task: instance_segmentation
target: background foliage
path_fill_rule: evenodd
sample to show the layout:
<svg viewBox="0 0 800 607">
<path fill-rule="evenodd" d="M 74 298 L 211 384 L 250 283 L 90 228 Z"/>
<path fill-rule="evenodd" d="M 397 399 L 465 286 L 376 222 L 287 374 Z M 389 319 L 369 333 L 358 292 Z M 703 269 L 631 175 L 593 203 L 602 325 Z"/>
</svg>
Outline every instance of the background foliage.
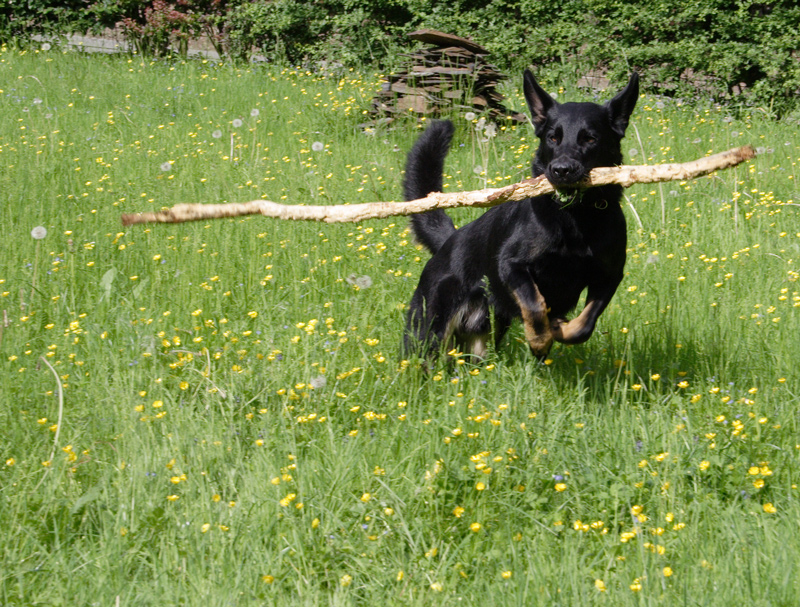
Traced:
<svg viewBox="0 0 800 607">
<path fill-rule="evenodd" d="M 493 60 L 503 69 L 516 71 L 531 64 L 566 79 L 593 71 L 607 72 L 613 82 L 621 82 L 630 70 L 639 69 L 649 90 L 670 96 L 705 96 L 739 104 L 756 104 L 773 113 L 782 115 L 796 106 L 800 84 L 800 59 L 796 32 L 800 30 L 800 8 L 794 0 L 755 2 L 740 0 L 710 0 L 699 4 L 670 0 L 624 2 L 611 0 L 491 0 L 459 0 L 447 3 L 425 0 L 323 0 L 300 2 L 293 0 L 176 0 L 125 0 L 121 2 L 31 0 L 10 2 L 0 10 L 0 39 L 23 43 L 34 34 L 47 35 L 120 25 L 138 52 L 159 56 L 171 49 L 185 53 L 187 39 L 205 34 L 220 52 L 238 60 L 249 60 L 254 53 L 270 61 L 293 65 L 337 62 L 346 66 L 365 65 L 390 68 L 410 46 L 404 34 L 423 26 L 471 37 L 491 51 Z"/>
</svg>

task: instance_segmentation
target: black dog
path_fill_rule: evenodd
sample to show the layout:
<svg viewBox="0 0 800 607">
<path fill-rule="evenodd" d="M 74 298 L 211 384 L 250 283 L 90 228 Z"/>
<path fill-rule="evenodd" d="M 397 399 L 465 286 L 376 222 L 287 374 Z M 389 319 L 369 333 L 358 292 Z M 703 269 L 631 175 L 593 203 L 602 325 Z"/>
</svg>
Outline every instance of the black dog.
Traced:
<svg viewBox="0 0 800 607">
<path fill-rule="evenodd" d="M 621 142 L 638 97 L 638 75 L 633 73 L 627 86 L 607 103 L 557 103 L 526 70 L 524 74 L 524 93 L 540 143 L 532 163 L 532 176 L 544 175 L 559 191 L 559 195 L 546 195 L 493 207 L 478 219 L 457 230 L 442 209 L 413 216 L 410 223 L 417 240 L 434 254 L 425 267 L 409 307 L 405 340 L 405 353 L 421 350 L 429 354 L 444 346 L 483 358 L 491 329 L 490 306 L 494 311 L 495 344 L 499 344 L 514 317 L 522 317 L 526 338 L 534 355 L 545 358 L 555 340 L 569 345 L 587 341 L 622 279 L 626 253 L 626 223 L 619 203 L 623 188 L 614 184 L 580 191 L 574 187 L 593 168 L 619 165 L 622 161 Z M 421 136 L 407 157 L 404 196 L 409 201 L 442 189 L 442 171 L 454 129 L 450 121 L 434 122 Z M 588 288 L 585 307 L 577 317 L 567 322 L 566 314 L 576 306 L 583 290 Z"/>
</svg>

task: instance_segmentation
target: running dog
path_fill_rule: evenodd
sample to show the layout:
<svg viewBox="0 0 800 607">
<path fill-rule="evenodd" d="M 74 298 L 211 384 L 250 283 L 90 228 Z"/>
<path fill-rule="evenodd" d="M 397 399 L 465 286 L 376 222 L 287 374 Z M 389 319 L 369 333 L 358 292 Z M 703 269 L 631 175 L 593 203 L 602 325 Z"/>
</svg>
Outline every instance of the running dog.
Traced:
<svg viewBox="0 0 800 607">
<path fill-rule="evenodd" d="M 442 209 L 412 216 L 411 225 L 415 238 L 433 254 L 422 273 L 408 310 L 404 348 L 406 355 L 415 352 L 429 356 L 445 346 L 483 359 L 493 327 L 495 344 L 499 344 L 514 318 L 521 317 L 530 351 L 540 359 L 546 357 L 554 341 L 575 345 L 587 340 L 622 280 L 626 254 L 626 222 L 620 205 L 622 186 L 610 185 L 580 190 L 576 186 L 593 168 L 619 165 L 622 161 L 621 143 L 638 97 L 638 75 L 634 72 L 625 88 L 605 104 L 556 102 L 526 69 L 524 76 L 524 94 L 540 144 L 532 162 L 532 176 L 545 175 L 558 192 L 496 206 L 474 221 L 458 229 Z M 442 189 L 443 166 L 455 128 L 450 121 L 432 122 L 408 154 L 403 185 L 405 200 L 417 199 Z M 588 289 L 584 309 L 569 321 L 566 315 L 576 306 L 584 289 Z"/>
</svg>

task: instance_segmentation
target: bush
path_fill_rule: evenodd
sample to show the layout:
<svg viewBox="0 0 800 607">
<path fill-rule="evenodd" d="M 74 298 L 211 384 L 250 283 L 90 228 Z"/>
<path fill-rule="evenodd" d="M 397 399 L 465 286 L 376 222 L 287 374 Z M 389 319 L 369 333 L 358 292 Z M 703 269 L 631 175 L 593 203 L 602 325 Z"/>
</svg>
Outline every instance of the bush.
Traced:
<svg viewBox="0 0 800 607">
<path fill-rule="evenodd" d="M 34 36 L 56 37 L 76 31 L 84 31 L 92 24 L 87 11 L 91 4 L 91 0 L 8 0 L 0 5 L 0 43 L 23 47 L 30 43 Z"/>
<path fill-rule="evenodd" d="M 700 4 L 674 0 L 456 0 L 445 4 L 435 0 L 175 0 L 173 4 L 163 0 L 99 0 L 87 12 L 88 0 L 15 0 L 0 11 L 0 37 L 5 41 L 24 41 L 34 33 L 60 32 L 69 27 L 86 29 L 89 14 L 97 26 L 113 26 L 120 21 L 137 51 L 158 56 L 172 50 L 185 51 L 188 40 L 205 32 L 220 52 L 239 60 L 248 60 L 255 51 L 274 63 L 309 64 L 323 59 L 347 65 L 392 68 L 410 46 L 405 34 L 424 26 L 473 38 L 492 52 L 492 59 L 501 69 L 518 73 L 531 63 L 546 78 L 573 81 L 590 71 L 602 71 L 616 87 L 624 82 L 632 68 L 641 72 L 643 87 L 666 95 L 687 97 L 702 96 L 740 105 L 758 105 L 781 115 L 800 105 L 800 57 L 796 32 L 800 30 L 800 7 L 795 0 L 779 0 L 757 3 L 744 0 L 709 0 Z"/>
<path fill-rule="evenodd" d="M 242 4 L 232 9 L 227 15 L 225 29 L 230 51 L 233 57 L 248 61 L 253 51 L 258 51 L 264 54 L 269 61 L 278 62 L 298 63 L 309 53 L 324 35 L 324 20 L 316 19 L 313 5 L 292 0 L 277 0 L 270 2 L 261 1 Z"/>
</svg>

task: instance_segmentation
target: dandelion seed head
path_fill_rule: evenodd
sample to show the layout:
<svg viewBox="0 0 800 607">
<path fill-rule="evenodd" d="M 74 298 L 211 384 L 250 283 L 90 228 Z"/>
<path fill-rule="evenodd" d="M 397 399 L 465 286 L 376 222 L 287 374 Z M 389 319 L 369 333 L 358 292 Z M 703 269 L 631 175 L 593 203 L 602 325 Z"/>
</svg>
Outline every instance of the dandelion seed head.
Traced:
<svg viewBox="0 0 800 607">
<path fill-rule="evenodd" d="M 367 289 L 372 286 L 373 282 L 370 276 L 366 275 L 362 275 L 355 279 L 355 285 L 361 289 Z"/>
<path fill-rule="evenodd" d="M 243 121 L 241 119 L 237 118 L 232 121 L 232 126 L 235 128 L 239 128 L 243 125 Z"/>
<path fill-rule="evenodd" d="M 172 170 L 172 166 L 171 162 L 168 161 L 163 163 L 160 166 L 161 171 L 166 172 L 168 172 Z"/>
<path fill-rule="evenodd" d="M 259 116 L 260 113 L 259 109 L 255 108 L 251 110 L 250 115 L 251 117 L 255 117 Z"/>
<path fill-rule="evenodd" d="M 324 149 L 324 145 L 323 143 L 319 141 L 314 141 L 316 142 L 313 142 L 311 147 L 314 152 L 319 152 L 323 150 Z"/>
<path fill-rule="evenodd" d="M 32 238 L 39 240 L 44 239 L 47 235 L 47 229 L 42 226 L 37 226 L 32 229 L 31 234 Z"/>
<path fill-rule="evenodd" d="M 465 120 L 470 121 L 470 122 L 476 119 L 476 114 L 473 112 L 466 112 L 464 116 Z"/>
<path fill-rule="evenodd" d="M 217 129 L 212 132 L 212 137 L 216 139 L 218 139 L 222 137 L 222 131 L 219 129 Z"/>
</svg>

